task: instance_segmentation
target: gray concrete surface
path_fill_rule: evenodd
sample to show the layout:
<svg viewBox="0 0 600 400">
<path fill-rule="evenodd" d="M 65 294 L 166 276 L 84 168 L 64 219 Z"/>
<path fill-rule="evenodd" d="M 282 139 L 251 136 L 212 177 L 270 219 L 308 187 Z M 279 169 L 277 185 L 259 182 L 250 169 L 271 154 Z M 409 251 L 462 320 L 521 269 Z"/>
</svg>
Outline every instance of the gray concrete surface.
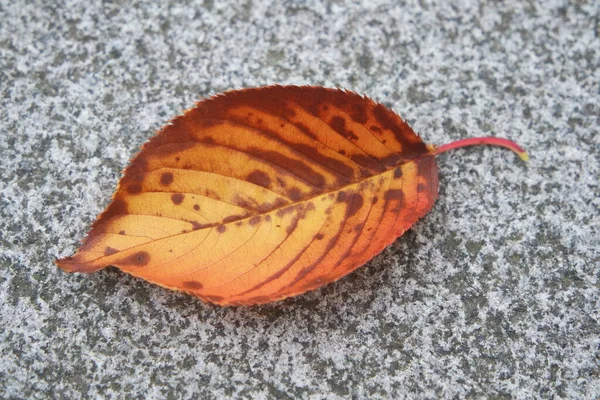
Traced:
<svg viewBox="0 0 600 400">
<path fill-rule="evenodd" d="M 164 3 L 117 1 L 10 1 L 0 2 L 0 398 L 437 398 L 600 398 L 600 234 L 600 134 L 600 3 L 592 1 L 330 1 L 173 1 Z M 530 151 L 532 162 L 525 164 L 507 150 L 485 148 L 462 150 L 440 156 L 440 199 L 430 213 L 371 263 L 343 280 L 312 293 L 273 305 L 251 308 L 221 308 L 136 280 L 111 268 L 89 276 L 65 274 L 52 265 L 54 257 L 72 254 L 97 214 L 105 207 L 127 161 L 160 126 L 202 97 L 225 90 L 275 83 L 339 86 L 367 94 L 406 117 L 427 142 L 441 144 L 468 136 L 494 135 L 514 139 Z"/>
</svg>

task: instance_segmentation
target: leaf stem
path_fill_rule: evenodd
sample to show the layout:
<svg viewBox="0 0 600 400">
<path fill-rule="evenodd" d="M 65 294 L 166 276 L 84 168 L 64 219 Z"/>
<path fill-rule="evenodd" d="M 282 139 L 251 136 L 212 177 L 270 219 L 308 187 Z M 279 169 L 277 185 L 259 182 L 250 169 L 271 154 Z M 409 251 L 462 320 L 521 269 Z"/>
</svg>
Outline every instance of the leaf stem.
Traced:
<svg viewBox="0 0 600 400">
<path fill-rule="evenodd" d="M 523 161 L 529 161 L 529 156 L 526 151 L 514 142 L 507 139 L 492 137 L 481 137 L 479 138 L 469 138 L 460 140 L 437 147 L 434 154 L 437 155 L 453 149 L 476 145 L 489 145 L 506 147 L 516 153 Z"/>
</svg>

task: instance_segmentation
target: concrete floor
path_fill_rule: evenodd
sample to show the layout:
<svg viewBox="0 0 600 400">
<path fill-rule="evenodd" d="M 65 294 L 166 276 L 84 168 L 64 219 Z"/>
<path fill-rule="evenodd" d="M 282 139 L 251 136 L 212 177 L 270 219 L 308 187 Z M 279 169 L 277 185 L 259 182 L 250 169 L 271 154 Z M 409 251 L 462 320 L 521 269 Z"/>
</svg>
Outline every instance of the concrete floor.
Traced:
<svg viewBox="0 0 600 400">
<path fill-rule="evenodd" d="M 24 398 L 426 398 L 600 398 L 600 134 L 600 3 L 592 1 L 404 1 L 400 2 L 224 1 L 196 2 L 64 1 L 13 1 L 0 4 L 0 362 L 0 398 Z M 67 274 L 54 267 L 53 258 L 72 254 L 97 214 L 105 207 L 127 161 L 158 128 L 199 99 L 226 90 L 276 83 L 339 86 L 369 95 L 403 115 L 428 143 L 443 144 L 463 137 L 489 135 L 512 138 L 531 152 L 528 165 L 508 151 L 496 148 L 470 148 L 439 156 L 441 196 L 431 212 L 372 262 L 341 281 L 311 293 L 272 305 L 250 308 L 220 308 L 127 276 L 112 268 L 88 276 Z"/>
</svg>

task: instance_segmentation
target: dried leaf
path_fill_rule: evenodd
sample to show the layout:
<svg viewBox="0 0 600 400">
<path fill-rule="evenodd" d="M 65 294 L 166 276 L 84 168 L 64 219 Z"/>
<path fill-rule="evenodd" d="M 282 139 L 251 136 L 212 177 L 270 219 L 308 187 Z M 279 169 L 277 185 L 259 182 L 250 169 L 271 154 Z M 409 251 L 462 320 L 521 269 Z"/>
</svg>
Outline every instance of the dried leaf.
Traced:
<svg viewBox="0 0 600 400">
<path fill-rule="evenodd" d="M 432 207 L 438 191 L 438 178 L 435 156 L 443 151 L 472 144 L 500 144 L 517 151 L 523 158 L 527 155 L 512 142 L 493 138 L 470 139 L 438 148 L 425 144 L 400 117 L 382 105 L 352 92 L 314 87 L 291 87 L 272 86 L 229 92 L 201 102 L 175 119 L 147 143 L 126 169 L 109 206 L 99 217 L 76 255 L 56 261 L 62 269 L 72 272 L 93 272 L 111 265 L 133 275 L 166 287 L 191 293 L 209 302 L 224 305 L 248 305 L 271 302 L 312 290 L 342 277 L 364 264 L 400 236 Z"/>
</svg>

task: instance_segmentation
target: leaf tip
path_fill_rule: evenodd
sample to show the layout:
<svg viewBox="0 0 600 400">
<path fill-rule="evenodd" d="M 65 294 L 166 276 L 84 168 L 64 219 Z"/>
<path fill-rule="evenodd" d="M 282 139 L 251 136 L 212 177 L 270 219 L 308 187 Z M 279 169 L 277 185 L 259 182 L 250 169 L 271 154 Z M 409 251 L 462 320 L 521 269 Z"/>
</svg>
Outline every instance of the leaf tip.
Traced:
<svg viewBox="0 0 600 400">
<path fill-rule="evenodd" d="M 55 259 L 54 263 L 61 269 L 66 272 L 92 273 L 105 267 L 92 266 L 84 262 L 79 261 L 73 256 L 70 257 L 66 257 L 59 259 Z"/>
</svg>

